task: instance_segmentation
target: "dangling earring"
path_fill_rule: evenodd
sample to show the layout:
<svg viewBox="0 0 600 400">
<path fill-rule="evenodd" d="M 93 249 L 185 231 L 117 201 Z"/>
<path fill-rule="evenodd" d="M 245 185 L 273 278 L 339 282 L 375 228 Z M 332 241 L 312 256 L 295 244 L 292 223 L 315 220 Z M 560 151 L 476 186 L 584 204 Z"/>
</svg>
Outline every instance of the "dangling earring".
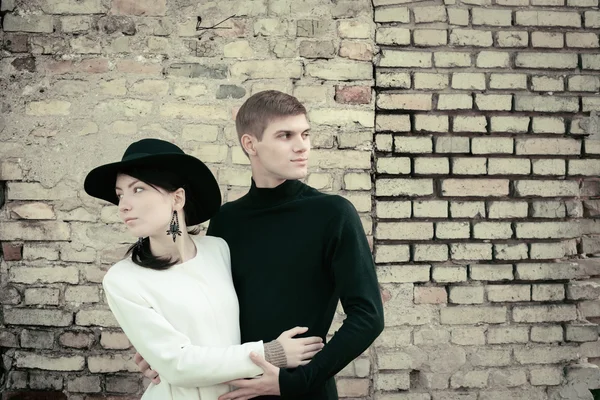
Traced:
<svg viewBox="0 0 600 400">
<path fill-rule="evenodd" d="M 135 246 L 137 250 L 141 250 L 143 247 L 143 237 L 139 237 L 135 245 Z"/>
<path fill-rule="evenodd" d="M 179 229 L 179 225 L 177 211 L 175 211 L 174 210 L 172 219 L 169 228 L 169 230 L 167 230 L 167 235 L 172 235 L 173 239 L 173 243 L 174 242 L 176 241 L 176 237 L 177 235 L 181 236 L 182 232 Z"/>
</svg>

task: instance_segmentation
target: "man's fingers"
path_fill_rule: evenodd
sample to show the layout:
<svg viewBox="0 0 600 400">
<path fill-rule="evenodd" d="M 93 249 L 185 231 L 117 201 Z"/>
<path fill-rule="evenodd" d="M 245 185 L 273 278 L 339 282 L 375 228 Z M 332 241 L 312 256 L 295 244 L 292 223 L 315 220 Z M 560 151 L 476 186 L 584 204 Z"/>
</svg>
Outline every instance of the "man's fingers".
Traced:
<svg viewBox="0 0 600 400">
<path fill-rule="evenodd" d="M 305 338 L 299 339 L 303 345 L 308 345 L 322 343 L 323 341 L 324 340 L 320 337 L 308 337 L 310 338 Z"/>
<path fill-rule="evenodd" d="M 152 370 L 149 364 L 140 354 L 136 352 L 134 356 L 134 360 L 138 366 L 143 375 L 149 379 L 155 384 L 159 384 L 161 382 L 159 376 L 159 375 L 156 371 Z"/>
<path fill-rule="evenodd" d="M 291 329 L 284 332 L 284 333 L 287 337 L 291 338 L 299 334 L 300 334 L 304 333 L 308 331 L 308 328 L 306 327 L 295 327 Z"/>
<path fill-rule="evenodd" d="M 303 361 L 302 361 L 298 364 L 301 366 L 307 365 L 310 361 L 311 360 L 305 360 Z"/>
<path fill-rule="evenodd" d="M 144 371 L 143 375 L 152 380 L 158 377 L 159 374 L 155 371 L 151 369 L 146 369 L 148 370 Z"/>
<path fill-rule="evenodd" d="M 302 355 L 302 359 L 305 360 L 309 360 L 313 358 L 320 350 L 316 350 L 318 351 L 309 352 Z"/>
<path fill-rule="evenodd" d="M 244 400 L 248 399 L 252 397 L 256 397 L 256 391 L 252 389 L 239 389 L 239 393 L 235 395 L 237 396 L 236 397 L 232 397 L 232 400 Z"/>
<path fill-rule="evenodd" d="M 142 372 L 146 373 L 146 370 L 150 369 L 148 362 L 142 359 L 143 360 L 138 363 L 138 366 Z"/>
<path fill-rule="evenodd" d="M 252 389 L 237 389 L 226 394 L 222 395 L 217 399 L 220 400 L 240 400 L 244 398 L 244 396 L 250 396 L 254 394 L 256 392 Z M 250 397 L 245 397 L 248 398 Z"/>
<path fill-rule="evenodd" d="M 310 352 L 317 351 L 321 350 L 324 346 L 321 344 L 312 344 L 314 345 L 309 345 L 304 347 L 303 350 L 304 353 Z"/>
<path fill-rule="evenodd" d="M 252 384 L 253 380 L 241 379 L 237 379 L 239 380 L 233 380 L 226 383 L 233 386 L 234 386 L 238 388 L 245 388 L 252 387 L 253 383 Z"/>
<path fill-rule="evenodd" d="M 258 366 L 261 367 L 266 373 L 271 367 L 272 369 L 273 365 L 269 363 L 261 356 L 256 353 L 252 352 L 251 351 L 250 356 L 251 360 Z"/>
<path fill-rule="evenodd" d="M 148 363 L 146 361 L 142 361 L 139 365 L 140 368 L 144 376 L 145 376 L 150 379 L 152 379 L 156 378 L 159 374 L 154 370 L 152 370 Z"/>
</svg>

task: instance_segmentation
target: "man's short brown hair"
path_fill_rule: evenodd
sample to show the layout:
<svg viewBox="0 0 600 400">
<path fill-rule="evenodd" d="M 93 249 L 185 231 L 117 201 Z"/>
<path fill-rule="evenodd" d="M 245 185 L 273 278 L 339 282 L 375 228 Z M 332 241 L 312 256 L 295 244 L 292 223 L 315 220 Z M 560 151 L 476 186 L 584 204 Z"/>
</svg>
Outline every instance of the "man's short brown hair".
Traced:
<svg viewBox="0 0 600 400">
<path fill-rule="evenodd" d="M 249 134 L 261 140 L 264 132 L 269 123 L 276 119 L 281 117 L 294 116 L 302 114 L 306 115 L 307 111 L 297 98 L 282 92 L 274 90 L 265 90 L 257 93 L 248 98 L 241 107 L 236 116 L 236 128 L 239 141 L 244 134 Z"/>
</svg>

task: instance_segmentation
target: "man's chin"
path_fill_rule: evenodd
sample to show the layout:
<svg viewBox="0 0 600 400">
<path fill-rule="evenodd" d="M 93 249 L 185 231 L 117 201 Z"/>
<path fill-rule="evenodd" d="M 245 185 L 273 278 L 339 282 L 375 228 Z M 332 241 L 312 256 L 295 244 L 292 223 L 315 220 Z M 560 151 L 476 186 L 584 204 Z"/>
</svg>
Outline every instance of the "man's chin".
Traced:
<svg viewBox="0 0 600 400">
<path fill-rule="evenodd" d="M 304 171 L 295 171 L 294 173 L 290 173 L 289 176 L 285 177 L 285 179 L 290 180 L 300 180 L 306 178 L 307 174 L 307 170 L 302 170 Z"/>
</svg>

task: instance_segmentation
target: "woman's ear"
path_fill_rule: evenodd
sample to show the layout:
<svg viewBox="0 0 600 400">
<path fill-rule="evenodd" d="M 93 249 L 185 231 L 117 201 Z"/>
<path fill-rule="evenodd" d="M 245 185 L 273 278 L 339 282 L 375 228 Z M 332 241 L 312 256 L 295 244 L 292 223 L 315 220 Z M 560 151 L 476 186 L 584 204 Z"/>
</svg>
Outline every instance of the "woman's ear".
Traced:
<svg viewBox="0 0 600 400">
<path fill-rule="evenodd" d="M 178 189 L 172 193 L 173 197 L 173 209 L 176 211 L 180 211 L 184 208 L 186 200 L 185 191 L 182 187 Z"/>
</svg>

